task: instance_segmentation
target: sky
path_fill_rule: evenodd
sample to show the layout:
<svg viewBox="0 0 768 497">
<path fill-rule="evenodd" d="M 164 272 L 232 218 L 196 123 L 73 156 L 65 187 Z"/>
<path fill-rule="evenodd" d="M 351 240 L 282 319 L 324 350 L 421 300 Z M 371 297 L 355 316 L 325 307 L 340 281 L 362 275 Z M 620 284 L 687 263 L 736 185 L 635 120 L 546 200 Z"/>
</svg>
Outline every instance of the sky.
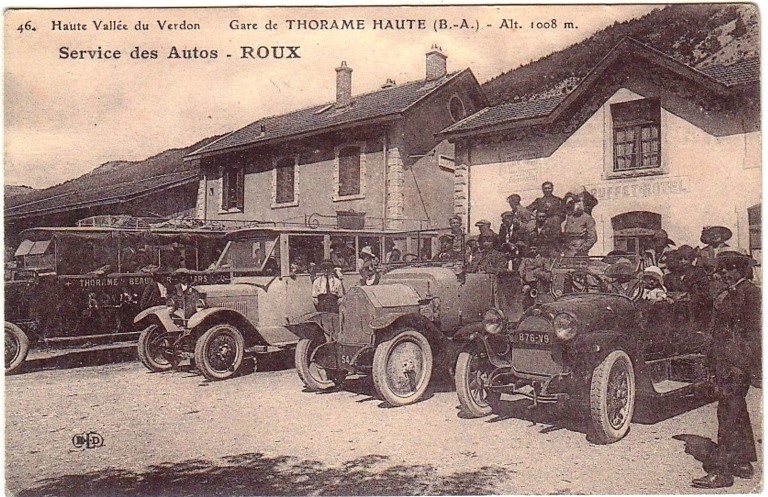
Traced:
<svg viewBox="0 0 768 497">
<path fill-rule="evenodd" d="M 480 83 L 509 70 L 580 41 L 612 24 L 644 15 L 660 5 L 584 5 L 414 7 L 230 8 L 11 10 L 4 12 L 4 184 L 46 188 L 88 172 L 107 161 L 144 159 L 167 149 L 187 146 L 207 137 L 233 131 L 263 117 L 335 100 L 335 70 L 343 59 L 352 70 L 352 95 L 377 89 L 389 78 L 401 83 L 424 78 L 425 53 L 436 43 L 446 55 L 449 72 L 470 67 Z M 242 58 L 243 47 L 292 46 L 300 58 Z M 296 21 L 290 30 L 288 20 L 362 21 L 364 29 L 299 29 Z M 373 28 L 377 20 L 423 20 L 425 29 L 385 30 Z M 198 24 L 199 30 L 161 29 L 158 22 Z M 182 59 L 168 58 L 174 46 L 179 53 L 197 48 L 198 58 Z M 129 55 L 135 49 L 157 52 L 157 58 L 136 60 Z M 109 49 L 121 51 L 120 59 L 103 58 Z M 95 26 L 126 26 L 127 30 L 97 30 Z M 230 23 L 255 25 L 256 29 L 232 29 Z M 217 58 L 200 58 L 202 51 L 217 51 Z M 444 18 L 453 29 L 434 29 Z M 502 28 L 505 18 L 507 26 L 516 20 L 521 29 Z M 135 30 L 138 22 L 148 25 L 149 30 Z M 265 29 L 270 20 L 278 29 Z M 546 27 L 554 18 L 558 28 Z M 73 51 L 86 58 L 72 58 Z"/>
</svg>

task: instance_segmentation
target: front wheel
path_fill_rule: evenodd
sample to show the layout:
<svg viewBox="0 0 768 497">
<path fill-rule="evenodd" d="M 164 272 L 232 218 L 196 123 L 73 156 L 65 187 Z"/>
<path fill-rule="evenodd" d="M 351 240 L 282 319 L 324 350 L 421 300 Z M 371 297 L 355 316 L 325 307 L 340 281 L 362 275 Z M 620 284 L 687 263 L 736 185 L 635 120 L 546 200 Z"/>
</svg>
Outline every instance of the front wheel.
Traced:
<svg viewBox="0 0 768 497">
<path fill-rule="evenodd" d="M 212 326 L 196 341 L 194 358 L 199 371 L 209 380 L 222 380 L 233 376 L 242 364 L 244 353 L 244 339 L 240 331 L 235 327 L 229 324 L 220 324 Z"/>
<path fill-rule="evenodd" d="M 372 374 L 375 388 L 384 401 L 393 406 L 404 406 L 418 401 L 424 394 L 428 386 L 432 371 L 433 356 L 429 342 L 424 335 L 411 328 L 404 328 L 396 332 L 393 337 L 381 343 L 376 349 L 374 354 Z"/>
<path fill-rule="evenodd" d="M 456 390 L 462 410 L 466 413 L 476 418 L 486 416 L 492 413 L 494 406 L 498 404 L 500 397 L 500 393 L 489 390 L 486 383 L 489 375 L 494 369 L 488 360 L 481 357 L 477 351 L 463 351 L 458 356 L 454 378 Z"/>
<path fill-rule="evenodd" d="M 301 339 L 297 344 L 295 352 L 295 367 L 300 378 L 307 388 L 313 391 L 317 391 L 326 390 L 342 383 L 345 376 L 344 371 L 338 371 L 328 370 L 318 365 L 310 360 L 313 353 L 323 342 L 316 338 L 314 339 Z"/>
<path fill-rule="evenodd" d="M 156 324 L 152 324 L 143 330 L 139 336 L 137 349 L 139 359 L 146 368 L 153 372 L 158 372 L 167 371 L 177 366 L 179 362 L 179 358 L 172 354 L 171 349 L 172 345 L 169 336 L 164 329 Z"/>
<path fill-rule="evenodd" d="M 5 322 L 5 374 L 10 373 L 19 367 L 25 360 L 29 351 L 29 340 L 25 332 L 17 326 L 11 323 Z"/>
<path fill-rule="evenodd" d="M 634 410 L 635 394 L 635 377 L 631 358 L 622 350 L 614 350 L 597 366 L 593 372 L 590 391 L 590 411 L 597 442 L 603 444 L 609 444 L 617 441 L 624 437 L 629 429 Z"/>
</svg>

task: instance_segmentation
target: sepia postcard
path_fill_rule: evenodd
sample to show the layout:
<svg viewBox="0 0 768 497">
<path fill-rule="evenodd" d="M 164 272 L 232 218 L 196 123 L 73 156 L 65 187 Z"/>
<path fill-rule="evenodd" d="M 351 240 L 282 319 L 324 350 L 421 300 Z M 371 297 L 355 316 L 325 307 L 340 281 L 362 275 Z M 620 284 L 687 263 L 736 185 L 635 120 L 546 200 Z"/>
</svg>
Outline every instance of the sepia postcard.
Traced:
<svg viewBox="0 0 768 497">
<path fill-rule="evenodd" d="M 11 9 L 4 10 L 4 139 L 5 493 L 15 496 L 485 495 L 762 493 L 763 469 L 760 28 L 758 5 L 745 3 L 459 5 Z"/>
</svg>

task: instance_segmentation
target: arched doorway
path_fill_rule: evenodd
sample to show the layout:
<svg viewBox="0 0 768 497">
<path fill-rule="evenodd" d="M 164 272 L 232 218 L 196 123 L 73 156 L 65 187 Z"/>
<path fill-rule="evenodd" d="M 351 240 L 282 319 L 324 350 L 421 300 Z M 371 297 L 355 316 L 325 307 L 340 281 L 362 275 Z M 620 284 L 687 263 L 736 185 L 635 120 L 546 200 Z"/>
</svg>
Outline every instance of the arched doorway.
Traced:
<svg viewBox="0 0 768 497">
<path fill-rule="evenodd" d="M 632 254 L 640 254 L 650 246 L 650 240 L 653 236 L 656 230 L 660 229 L 662 225 L 662 215 L 647 211 L 633 211 L 614 216 L 611 220 L 613 232 L 614 245 L 613 250 L 621 251 Z"/>
</svg>

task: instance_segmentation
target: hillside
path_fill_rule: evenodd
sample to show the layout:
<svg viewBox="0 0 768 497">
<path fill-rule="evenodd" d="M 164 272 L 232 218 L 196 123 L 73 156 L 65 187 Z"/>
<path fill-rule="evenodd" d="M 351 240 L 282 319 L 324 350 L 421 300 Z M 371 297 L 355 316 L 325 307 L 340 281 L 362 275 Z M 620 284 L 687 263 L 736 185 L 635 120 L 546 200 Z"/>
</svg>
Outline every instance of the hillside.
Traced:
<svg viewBox="0 0 768 497">
<path fill-rule="evenodd" d="M 28 186 L 22 185 L 4 185 L 4 196 L 6 200 L 12 197 L 29 193 L 35 190 L 34 188 Z"/>
<path fill-rule="evenodd" d="M 149 178 L 177 178 L 185 173 L 194 174 L 198 172 L 195 164 L 185 162 L 182 157 L 220 137 L 216 136 L 204 139 L 186 147 L 167 150 L 141 161 L 113 161 L 105 163 L 84 175 L 49 188 L 41 190 L 34 190 L 24 195 L 11 197 L 6 197 L 5 208 L 10 209 L 19 208 L 23 205 L 36 202 L 43 199 L 60 198 L 64 203 L 69 196 L 76 194 L 80 201 L 85 196 L 98 196 L 100 191 L 113 191 L 120 186 L 120 193 L 130 191 L 132 183 L 138 187 Z"/>
<path fill-rule="evenodd" d="M 579 43 L 530 63 L 503 73 L 481 85 L 492 105 L 509 102 L 550 97 L 569 93 L 603 57 L 625 36 L 629 36 L 686 64 L 699 69 L 715 64 L 730 64 L 740 59 L 759 55 L 759 23 L 757 6 L 748 4 L 733 5 L 713 4 L 681 4 L 655 10 L 639 19 L 614 24 Z"/>
</svg>

